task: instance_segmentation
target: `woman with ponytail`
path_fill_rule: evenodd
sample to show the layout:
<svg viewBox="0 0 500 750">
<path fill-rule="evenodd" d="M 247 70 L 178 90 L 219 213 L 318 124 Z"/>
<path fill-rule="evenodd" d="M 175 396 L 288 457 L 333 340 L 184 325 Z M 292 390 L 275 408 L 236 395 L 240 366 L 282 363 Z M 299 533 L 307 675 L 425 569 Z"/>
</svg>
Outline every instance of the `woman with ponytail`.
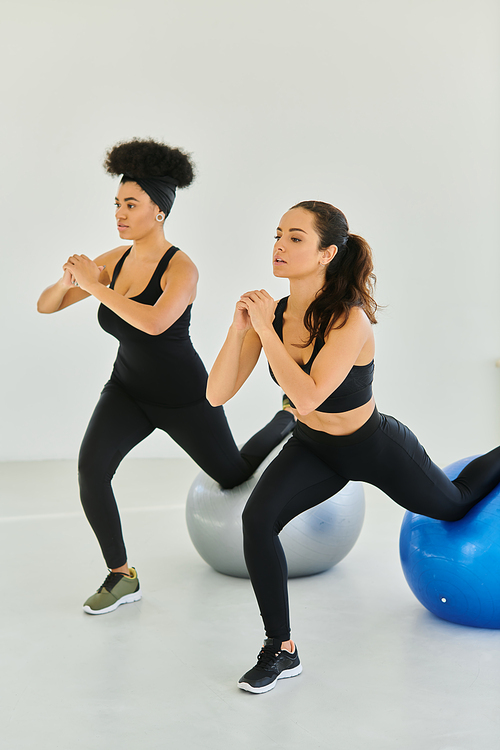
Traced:
<svg viewBox="0 0 500 750">
<path fill-rule="evenodd" d="M 264 623 L 266 638 L 255 666 L 240 679 L 238 687 L 258 694 L 272 689 L 279 678 L 297 676 L 302 670 L 297 650 L 291 638 L 287 586 L 287 567 L 278 532 L 294 517 L 337 493 L 350 480 L 365 481 L 378 487 L 400 505 L 413 512 L 448 521 L 459 520 L 500 482 L 500 447 L 471 462 L 453 482 L 432 462 L 412 432 L 394 418 L 378 413 L 372 392 L 374 361 L 373 327 L 377 306 L 372 295 L 374 281 L 371 249 L 363 238 L 350 233 L 345 215 L 332 205 L 316 201 L 298 203 L 283 216 L 278 227 L 273 256 L 273 275 L 290 281 L 290 295 L 276 303 L 265 290 L 248 292 L 240 298 L 229 334 L 210 375 L 207 394 L 211 404 L 223 404 L 239 389 L 253 368 L 261 348 L 265 352 L 273 379 L 282 387 L 298 420 L 292 437 L 264 473 L 250 497 L 243 514 L 245 560 Z"/>
<path fill-rule="evenodd" d="M 189 257 L 165 238 L 164 224 L 174 202 L 177 188 L 187 187 L 194 179 L 194 168 L 189 156 L 178 149 L 156 141 L 135 139 L 118 145 L 108 151 L 104 167 L 111 175 L 122 175 L 115 200 L 117 229 L 124 244 L 92 260 L 85 255 L 72 255 L 63 266 L 63 276 L 43 292 L 38 303 L 38 312 L 53 313 L 93 295 L 100 303 L 98 317 L 101 328 L 118 339 L 120 345 L 110 380 L 104 387 L 85 434 L 79 456 L 79 480 L 82 505 L 100 545 L 110 572 L 101 586 L 83 605 L 87 613 L 96 615 L 113 611 L 121 604 L 138 600 L 141 596 L 136 570 L 128 566 L 119 513 L 110 482 L 121 461 L 129 451 L 157 428 L 164 430 L 191 456 L 198 465 L 225 488 L 230 488 L 248 479 L 261 462 L 292 428 L 295 418 L 283 410 L 239 451 L 233 439 L 222 408 L 214 408 L 205 400 L 207 373 L 190 340 L 189 331 L 191 308 L 195 299 L 198 273 Z"/>
</svg>

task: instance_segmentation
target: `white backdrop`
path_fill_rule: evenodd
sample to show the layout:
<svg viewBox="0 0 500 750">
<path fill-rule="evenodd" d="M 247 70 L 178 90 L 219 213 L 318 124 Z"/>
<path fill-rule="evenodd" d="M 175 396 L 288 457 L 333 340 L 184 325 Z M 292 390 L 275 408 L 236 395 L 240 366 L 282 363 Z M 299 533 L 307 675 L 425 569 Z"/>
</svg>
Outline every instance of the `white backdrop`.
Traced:
<svg viewBox="0 0 500 750">
<path fill-rule="evenodd" d="M 99 392 L 109 374 L 116 349 L 115 341 L 98 329 L 94 299 L 50 317 L 35 313 L 38 293 L 59 276 L 62 263 L 74 251 L 94 256 L 120 243 L 113 220 L 114 181 L 100 167 L 105 149 L 122 138 L 153 136 L 192 152 L 199 175 L 191 189 L 180 192 L 167 226 L 166 237 L 183 248 L 199 266 L 201 278 L 192 324 L 192 339 L 209 367 L 224 337 L 236 298 L 247 288 L 264 287 L 277 297 L 287 294 L 286 282 L 272 278 L 270 259 L 274 230 L 283 211 L 301 199 L 332 201 L 346 212 L 352 231 L 365 236 L 374 248 L 379 302 L 387 306 L 376 329 L 378 343 L 376 390 L 379 409 L 399 417 L 413 428 L 434 458 L 442 463 L 490 448 L 499 441 L 499 370 L 493 365 L 500 354 L 498 315 L 499 245 L 499 7 L 496 0 L 215 0 L 88 0 L 83 4 L 57 0 L 11 0 L 5 3 L 1 53 L 2 149 L 2 421 L 1 460 L 73 458 Z M 276 411 L 281 396 L 261 361 L 257 372 L 226 410 L 239 443 Z M 138 456 L 182 455 L 168 437 L 156 433 L 133 453 Z"/>
</svg>

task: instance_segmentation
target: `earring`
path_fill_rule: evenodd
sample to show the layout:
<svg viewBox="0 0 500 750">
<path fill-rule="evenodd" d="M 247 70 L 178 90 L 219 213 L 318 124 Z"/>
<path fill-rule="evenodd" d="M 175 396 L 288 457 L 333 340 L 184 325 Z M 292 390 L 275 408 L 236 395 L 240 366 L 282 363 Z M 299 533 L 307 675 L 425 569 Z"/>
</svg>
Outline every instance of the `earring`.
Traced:
<svg viewBox="0 0 500 750">
<path fill-rule="evenodd" d="M 155 218 L 156 218 L 156 221 L 160 222 L 164 221 L 165 217 L 165 215 L 161 212 L 157 214 Z"/>
</svg>

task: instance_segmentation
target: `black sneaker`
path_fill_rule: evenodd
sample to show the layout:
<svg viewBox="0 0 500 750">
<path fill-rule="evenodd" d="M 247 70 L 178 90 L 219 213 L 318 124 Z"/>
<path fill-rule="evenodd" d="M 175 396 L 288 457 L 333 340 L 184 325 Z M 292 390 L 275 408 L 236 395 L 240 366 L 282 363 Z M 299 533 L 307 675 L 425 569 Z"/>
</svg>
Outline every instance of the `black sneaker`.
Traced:
<svg viewBox="0 0 500 750">
<path fill-rule="evenodd" d="M 293 654 L 281 649 L 281 641 L 269 638 L 264 641 L 264 645 L 257 658 L 257 663 L 252 669 L 245 673 L 238 683 L 238 688 L 255 693 L 266 692 L 274 688 L 278 679 L 287 678 L 299 675 L 302 670 L 296 646 Z"/>
</svg>

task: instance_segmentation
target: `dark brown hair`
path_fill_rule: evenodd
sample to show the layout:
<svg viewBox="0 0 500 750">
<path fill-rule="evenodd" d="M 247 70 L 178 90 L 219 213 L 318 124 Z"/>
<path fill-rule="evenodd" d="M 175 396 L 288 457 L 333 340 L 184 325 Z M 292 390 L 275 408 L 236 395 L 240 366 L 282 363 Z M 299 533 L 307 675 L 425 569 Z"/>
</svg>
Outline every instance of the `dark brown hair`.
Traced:
<svg viewBox="0 0 500 750">
<path fill-rule="evenodd" d="M 320 250 L 335 244 L 339 250 L 327 267 L 324 285 L 306 311 L 304 318 L 304 323 L 310 338 L 303 346 L 309 346 L 317 336 L 323 338 L 334 328 L 342 328 L 347 322 L 351 309 L 356 306 L 361 307 L 373 325 L 377 322 L 375 316 L 378 306 L 372 295 L 376 279 L 373 273 L 373 264 L 371 248 L 361 236 L 350 233 L 346 217 L 339 209 L 330 204 L 318 201 L 302 201 L 291 208 L 303 208 L 314 215 L 314 224 L 320 240 Z"/>
</svg>

